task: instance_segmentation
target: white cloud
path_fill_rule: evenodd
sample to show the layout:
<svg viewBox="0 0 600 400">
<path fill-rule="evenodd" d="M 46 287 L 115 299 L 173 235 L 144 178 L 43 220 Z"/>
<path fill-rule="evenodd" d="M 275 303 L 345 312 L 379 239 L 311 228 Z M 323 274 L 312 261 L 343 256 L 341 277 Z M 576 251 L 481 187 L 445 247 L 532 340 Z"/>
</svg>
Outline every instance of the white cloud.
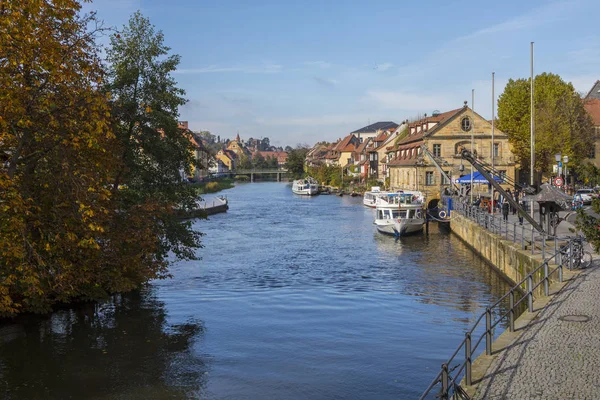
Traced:
<svg viewBox="0 0 600 400">
<path fill-rule="evenodd" d="M 393 67 L 393 64 L 391 63 L 382 63 L 384 64 L 380 64 L 376 65 L 375 69 L 381 71 L 386 71 Z"/>
<path fill-rule="evenodd" d="M 213 65 L 201 68 L 181 69 L 176 70 L 175 73 L 182 74 L 192 74 L 215 73 L 237 72 L 244 73 L 277 73 L 282 71 L 283 66 L 278 64 L 263 64 L 265 65 L 253 66 L 223 66 Z"/>
</svg>

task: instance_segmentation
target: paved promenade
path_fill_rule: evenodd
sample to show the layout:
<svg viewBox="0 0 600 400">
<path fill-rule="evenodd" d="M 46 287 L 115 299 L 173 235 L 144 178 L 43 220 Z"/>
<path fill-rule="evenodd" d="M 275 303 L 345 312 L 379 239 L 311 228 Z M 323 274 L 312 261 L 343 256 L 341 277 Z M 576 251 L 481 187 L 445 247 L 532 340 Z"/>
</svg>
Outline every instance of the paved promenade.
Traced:
<svg viewBox="0 0 600 400">
<path fill-rule="evenodd" d="M 574 276 L 569 284 L 558 293 L 546 307 L 542 309 L 535 319 L 522 329 L 516 341 L 504 349 L 499 351 L 478 387 L 474 399 L 600 399 L 600 263 L 596 254 L 593 265 Z M 574 214 L 564 212 L 559 215 L 565 219 L 558 227 L 557 232 L 558 236 L 573 235 Z M 512 231 L 511 223 L 516 220 L 515 216 L 509 215 L 509 238 Z M 517 234 L 517 241 L 521 237 Z"/>
<path fill-rule="evenodd" d="M 535 320 L 525 327 L 516 342 L 498 354 L 479 386 L 475 399 L 600 399 L 600 306 L 598 298 L 600 293 L 600 268 L 595 264 L 579 274 L 543 309 Z M 572 316 L 576 321 L 563 320 Z"/>
</svg>

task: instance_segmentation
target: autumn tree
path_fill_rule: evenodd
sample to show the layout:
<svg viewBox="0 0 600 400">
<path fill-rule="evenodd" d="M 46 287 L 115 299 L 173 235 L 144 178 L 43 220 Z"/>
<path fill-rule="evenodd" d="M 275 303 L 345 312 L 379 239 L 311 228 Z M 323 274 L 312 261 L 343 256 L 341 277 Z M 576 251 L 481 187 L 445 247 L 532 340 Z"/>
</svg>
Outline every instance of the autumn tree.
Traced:
<svg viewBox="0 0 600 400">
<path fill-rule="evenodd" d="M 557 75 L 549 73 L 544 73 L 535 77 L 534 103 L 535 111 L 535 169 L 544 173 L 548 173 L 554 162 L 554 155 L 558 153 L 569 156 L 571 163 L 577 164 L 589 156 L 589 149 L 593 143 L 593 123 L 585 110 L 581 99 L 571 83 L 566 83 Z M 530 79 L 510 79 L 498 101 L 498 127 L 508 135 L 515 155 L 522 166 L 530 166 Z"/>
<path fill-rule="evenodd" d="M 111 45 L 107 52 L 109 65 L 107 90 L 113 99 L 112 110 L 113 130 L 117 140 L 117 149 L 115 153 L 120 163 L 111 183 L 111 189 L 118 215 L 113 219 L 110 229 L 113 234 L 111 251 L 107 256 L 107 264 L 113 266 L 112 290 L 118 291 L 131 289 L 152 278 L 166 277 L 169 253 L 177 258 L 194 259 L 196 249 L 201 246 L 200 233 L 193 230 L 190 222 L 179 220 L 177 210 L 190 210 L 195 206 L 196 194 L 185 178 L 194 162 L 193 154 L 194 148 L 189 133 L 178 127 L 178 110 L 185 102 L 183 90 L 177 87 L 172 75 L 179 62 L 179 56 L 169 54 L 170 49 L 165 45 L 162 32 L 156 31 L 147 18 L 136 12 L 120 32 L 111 37 Z"/>
<path fill-rule="evenodd" d="M 11 315 L 21 312 L 47 312 L 54 303 L 94 297 L 105 289 L 99 276 L 104 273 L 102 259 L 111 210 L 109 186 L 114 160 L 110 151 L 113 139 L 109 124 L 109 105 L 105 95 L 99 88 L 104 77 L 94 39 L 98 30 L 94 16 L 79 16 L 80 5 L 75 0 L 22 0 L 0 2 L 0 315 Z"/>
</svg>

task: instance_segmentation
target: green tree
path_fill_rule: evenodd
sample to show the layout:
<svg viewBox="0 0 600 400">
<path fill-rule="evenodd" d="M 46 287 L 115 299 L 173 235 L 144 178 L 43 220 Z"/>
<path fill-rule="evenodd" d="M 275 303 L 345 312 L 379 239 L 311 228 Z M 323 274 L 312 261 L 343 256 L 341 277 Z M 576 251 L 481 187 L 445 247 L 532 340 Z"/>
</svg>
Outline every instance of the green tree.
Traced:
<svg viewBox="0 0 600 400">
<path fill-rule="evenodd" d="M 197 196 L 193 187 L 187 183 L 185 176 L 190 174 L 190 166 L 194 163 L 193 154 L 194 147 L 187 132 L 178 127 L 178 108 L 185 104 L 184 91 L 178 88 L 171 74 L 179 64 L 179 55 L 169 55 L 169 48 L 165 45 L 162 32 L 156 31 L 147 18 L 136 12 L 122 31 L 111 37 L 111 45 L 107 52 L 109 67 L 107 90 L 113 98 L 113 125 L 118 144 L 116 153 L 120 160 L 120 167 L 114 175 L 112 190 L 116 209 L 121 210 L 114 219 L 111 229 L 119 240 L 113 240 L 111 251 L 107 256 L 106 264 L 114 267 L 109 286 L 113 291 L 121 291 L 135 288 L 149 279 L 167 277 L 168 255 L 172 253 L 178 258 L 196 259 L 195 250 L 201 246 L 200 233 L 193 230 L 190 222 L 183 222 L 178 218 L 177 209 L 189 210 L 194 207 Z"/>
<path fill-rule="evenodd" d="M 242 154 L 238 162 L 237 167 L 239 169 L 253 169 L 253 166 L 252 161 L 246 154 Z"/>
<path fill-rule="evenodd" d="M 94 38 L 98 31 L 94 15 L 79 17 L 80 5 L 75 0 L 21 1 L 2 2 L 0 9 L 0 295 L 0 316 L 12 315 L 22 312 L 47 312 L 55 302 L 67 302 L 74 299 L 93 298 L 104 289 L 104 244 L 108 242 L 108 218 L 111 212 L 109 181 L 115 161 L 110 150 L 113 143 L 109 118 L 109 102 L 104 93 L 98 89 L 102 82 L 103 72 Z"/>
<path fill-rule="evenodd" d="M 285 166 L 289 173 L 295 178 L 301 178 L 304 174 L 304 170 L 306 155 L 309 149 L 303 146 L 298 146 L 298 147 L 289 152 L 288 155 L 287 161 Z"/>
<path fill-rule="evenodd" d="M 265 158 L 262 154 L 258 153 L 256 153 L 253 158 L 252 163 L 254 168 L 257 169 L 263 169 L 268 167 L 268 165 Z"/>
<path fill-rule="evenodd" d="M 554 162 L 554 154 L 559 153 L 570 156 L 570 163 L 578 164 L 588 156 L 590 147 L 593 143 L 594 137 L 593 123 L 583 106 L 583 102 L 571 83 L 566 83 L 557 75 L 549 73 L 544 73 L 535 77 L 534 105 L 535 109 L 535 169 L 547 174 Z M 522 166 L 530 166 L 530 79 L 510 79 L 498 101 L 498 127 L 507 134 L 515 155 Z"/>
</svg>

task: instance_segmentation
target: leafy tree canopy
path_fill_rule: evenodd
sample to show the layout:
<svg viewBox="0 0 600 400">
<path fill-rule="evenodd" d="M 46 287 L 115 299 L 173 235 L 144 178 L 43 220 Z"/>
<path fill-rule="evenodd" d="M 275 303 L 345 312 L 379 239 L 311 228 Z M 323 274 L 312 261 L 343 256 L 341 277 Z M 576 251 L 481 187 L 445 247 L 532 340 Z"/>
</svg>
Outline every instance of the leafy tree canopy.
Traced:
<svg viewBox="0 0 600 400">
<path fill-rule="evenodd" d="M 593 123 L 583 106 L 583 102 L 571 83 L 566 83 L 557 75 L 549 73 L 544 73 L 535 77 L 534 85 L 535 127 L 535 169 L 548 174 L 554 162 L 554 155 L 558 153 L 570 156 L 570 162 L 579 163 L 588 156 L 590 147 L 593 142 Z M 522 166 L 530 166 L 530 79 L 510 79 L 498 101 L 498 128 L 508 135 L 514 153 Z"/>
<path fill-rule="evenodd" d="M 301 177 L 304 173 L 304 168 L 306 156 L 309 150 L 307 146 L 300 145 L 289 152 L 286 164 L 286 168 L 292 176 L 297 178 Z"/>
</svg>

